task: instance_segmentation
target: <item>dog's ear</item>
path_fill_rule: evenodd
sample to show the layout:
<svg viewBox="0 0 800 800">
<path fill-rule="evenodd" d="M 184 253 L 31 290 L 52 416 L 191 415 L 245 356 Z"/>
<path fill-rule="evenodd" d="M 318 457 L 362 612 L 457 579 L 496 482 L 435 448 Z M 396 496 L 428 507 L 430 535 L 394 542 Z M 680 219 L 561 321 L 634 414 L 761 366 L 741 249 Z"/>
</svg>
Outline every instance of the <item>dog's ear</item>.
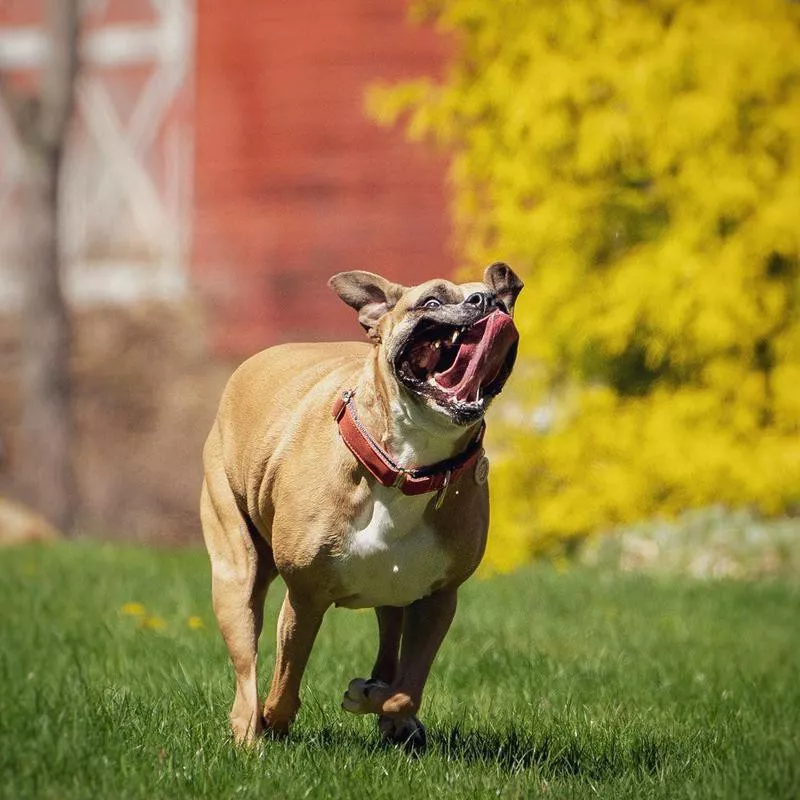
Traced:
<svg viewBox="0 0 800 800">
<path fill-rule="evenodd" d="M 486 268 L 483 279 L 485 284 L 490 287 L 504 304 L 508 312 L 512 315 L 517 296 L 524 286 L 522 281 L 506 263 L 496 262 Z"/>
<path fill-rule="evenodd" d="M 358 312 L 359 321 L 373 339 L 378 338 L 375 329 L 382 316 L 392 309 L 406 290 L 404 286 L 395 284 L 376 274 L 359 270 L 338 273 L 329 279 L 328 284 L 342 300 Z"/>
</svg>

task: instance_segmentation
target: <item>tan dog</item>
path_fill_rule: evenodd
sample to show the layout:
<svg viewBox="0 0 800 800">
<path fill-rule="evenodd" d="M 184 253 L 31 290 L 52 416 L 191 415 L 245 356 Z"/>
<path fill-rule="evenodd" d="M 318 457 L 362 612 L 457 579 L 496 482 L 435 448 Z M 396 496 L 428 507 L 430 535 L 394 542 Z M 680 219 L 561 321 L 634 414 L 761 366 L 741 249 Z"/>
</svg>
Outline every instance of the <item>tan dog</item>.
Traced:
<svg viewBox="0 0 800 800">
<path fill-rule="evenodd" d="M 201 500 L 201 520 L 211 562 L 214 609 L 234 666 L 237 690 L 230 718 L 235 740 L 248 741 L 265 729 L 284 734 L 300 708 L 299 685 L 324 614 L 332 604 L 353 608 L 375 607 L 378 619 L 379 649 L 370 680 L 352 680 L 341 704 L 349 712 L 378 714 L 381 733 L 390 740 L 424 743 L 424 730 L 416 718 L 431 665 L 455 613 L 457 588 L 475 571 L 484 551 L 489 516 L 486 460 L 481 449 L 484 411 L 512 371 L 518 337 L 510 316 L 522 283 L 508 266 L 498 263 L 487 268 L 483 283 L 456 284 L 437 279 L 409 289 L 367 272 L 339 273 L 328 283 L 357 313 L 372 343 L 293 344 L 269 348 L 245 362 L 230 379 L 204 450 L 205 477 Z M 256 662 L 266 590 L 278 574 L 288 587 L 279 618 L 276 662 L 270 691 L 262 711 L 258 700 Z"/>
</svg>

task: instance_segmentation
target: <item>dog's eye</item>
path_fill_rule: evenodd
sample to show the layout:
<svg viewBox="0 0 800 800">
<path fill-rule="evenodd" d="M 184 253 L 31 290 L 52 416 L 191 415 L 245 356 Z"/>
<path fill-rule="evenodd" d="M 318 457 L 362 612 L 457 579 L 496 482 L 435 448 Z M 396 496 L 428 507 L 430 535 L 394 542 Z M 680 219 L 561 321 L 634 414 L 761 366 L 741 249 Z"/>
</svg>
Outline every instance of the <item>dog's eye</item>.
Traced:
<svg viewBox="0 0 800 800">
<path fill-rule="evenodd" d="M 422 307 L 424 308 L 433 309 L 441 307 L 442 303 L 438 299 L 434 298 L 429 298 L 425 300 Z"/>
</svg>

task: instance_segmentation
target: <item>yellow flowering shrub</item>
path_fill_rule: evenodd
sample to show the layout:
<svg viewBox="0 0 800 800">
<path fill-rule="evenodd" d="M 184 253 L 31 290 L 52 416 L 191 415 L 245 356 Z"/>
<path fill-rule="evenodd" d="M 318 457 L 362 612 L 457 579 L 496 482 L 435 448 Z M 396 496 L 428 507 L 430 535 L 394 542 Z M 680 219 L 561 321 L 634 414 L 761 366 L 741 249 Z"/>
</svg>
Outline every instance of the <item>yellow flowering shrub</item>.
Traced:
<svg viewBox="0 0 800 800">
<path fill-rule="evenodd" d="M 372 87 L 367 110 L 385 125 L 402 120 L 411 139 L 431 139 L 451 154 L 449 178 L 458 249 L 466 274 L 497 258 L 511 262 L 526 282 L 516 315 L 522 338 L 518 367 L 491 428 L 493 460 L 493 529 L 487 563 L 493 569 L 510 569 L 536 550 L 562 550 L 565 542 L 602 528 L 716 502 L 777 514 L 800 501 L 800 3 L 776 0 L 429 0 L 415 5 L 415 13 L 452 36 L 455 54 L 444 79 Z"/>
</svg>

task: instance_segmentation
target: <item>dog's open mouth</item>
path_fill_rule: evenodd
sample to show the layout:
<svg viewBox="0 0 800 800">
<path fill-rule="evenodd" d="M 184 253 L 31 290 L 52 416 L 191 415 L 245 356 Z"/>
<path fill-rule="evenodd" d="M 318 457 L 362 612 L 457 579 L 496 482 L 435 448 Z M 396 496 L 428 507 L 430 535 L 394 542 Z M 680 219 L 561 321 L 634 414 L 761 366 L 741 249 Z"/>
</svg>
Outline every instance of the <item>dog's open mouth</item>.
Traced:
<svg viewBox="0 0 800 800">
<path fill-rule="evenodd" d="M 490 399 L 500 392 L 513 366 L 519 336 L 511 317 L 501 311 L 495 311 L 467 328 L 435 323 L 425 324 L 402 350 L 397 360 L 398 374 L 406 385 L 458 416 L 472 417 L 482 412 Z"/>
</svg>

